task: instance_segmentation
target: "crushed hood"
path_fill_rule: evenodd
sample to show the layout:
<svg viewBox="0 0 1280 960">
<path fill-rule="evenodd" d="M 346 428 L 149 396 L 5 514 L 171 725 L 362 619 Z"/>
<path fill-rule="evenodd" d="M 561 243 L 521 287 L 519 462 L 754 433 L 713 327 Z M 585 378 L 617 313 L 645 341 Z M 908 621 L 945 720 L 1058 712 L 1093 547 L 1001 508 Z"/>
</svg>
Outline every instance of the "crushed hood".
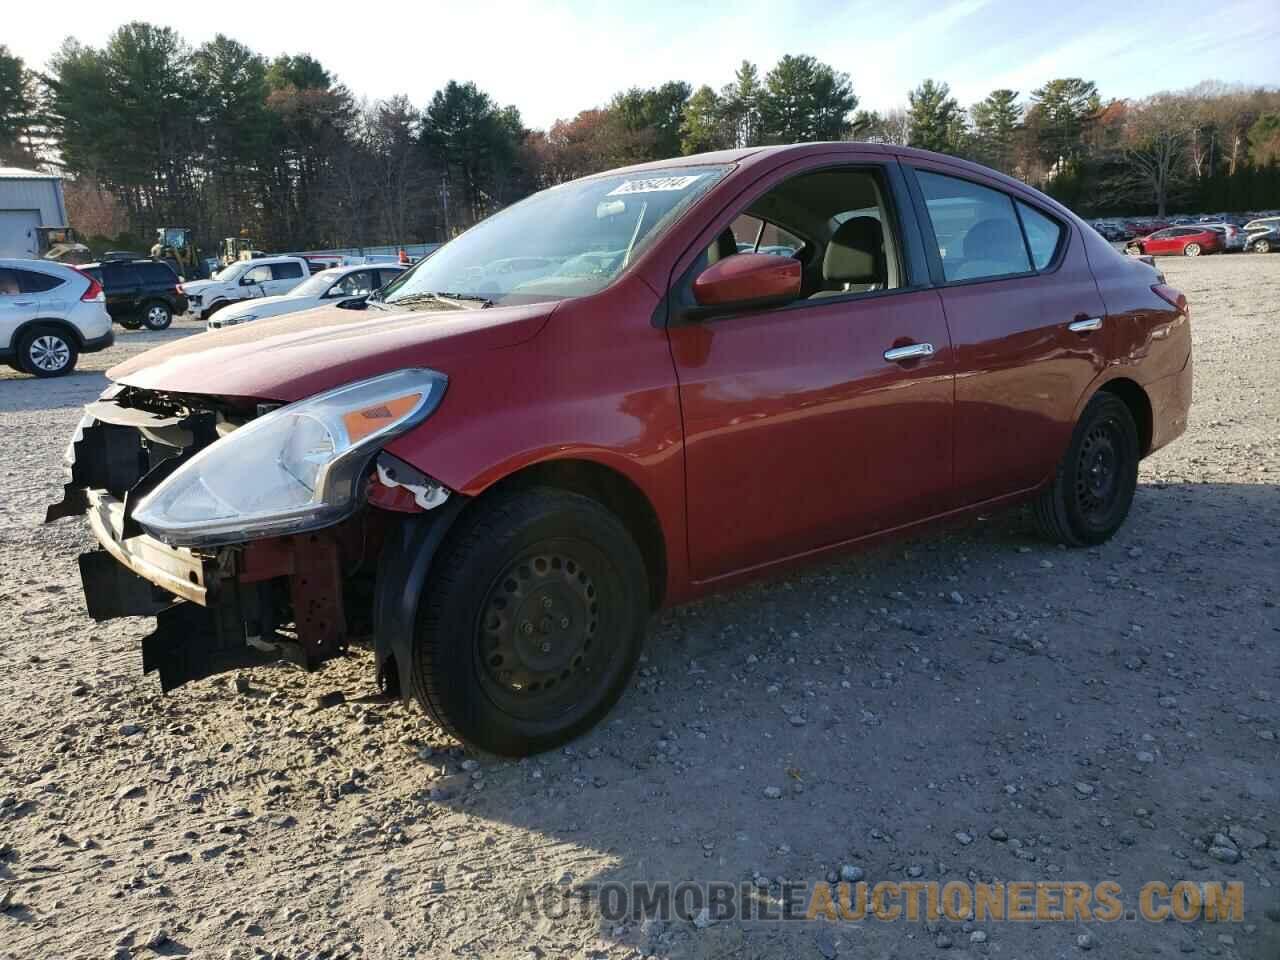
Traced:
<svg viewBox="0 0 1280 960">
<path fill-rule="evenodd" d="M 291 402 L 343 384 L 406 367 L 430 367 L 449 374 L 449 359 L 518 344 L 537 334 L 557 304 L 540 304 L 482 309 L 436 310 L 396 313 L 323 307 L 188 336 L 139 355 L 106 371 L 109 379 L 139 388 L 185 394 L 202 394 Z"/>
</svg>

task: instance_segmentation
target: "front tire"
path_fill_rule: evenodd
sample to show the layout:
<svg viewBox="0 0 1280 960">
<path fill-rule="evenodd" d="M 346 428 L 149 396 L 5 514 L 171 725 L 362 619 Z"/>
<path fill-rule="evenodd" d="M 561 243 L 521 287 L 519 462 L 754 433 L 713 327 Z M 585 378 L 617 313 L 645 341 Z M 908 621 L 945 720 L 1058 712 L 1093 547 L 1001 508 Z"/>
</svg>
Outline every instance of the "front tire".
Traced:
<svg viewBox="0 0 1280 960">
<path fill-rule="evenodd" d="M 421 706 L 448 732 L 469 745 L 503 756 L 524 756 L 554 748 L 592 727 L 617 701 L 639 657 L 649 611 L 648 577 L 641 553 L 621 521 L 599 503 L 583 496 L 549 487 L 497 494 L 462 516 L 435 562 L 418 612 L 411 686 Z"/>
<path fill-rule="evenodd" d="M 161 331 L 166 329 L 171 325 L 173 314 L 168 305 L 160 301 L 152 301 L 145 305 L 143 315 L 143 322 L 148 329 L 154 331 Z"/>
<path fill-rule="evenodd" d="M 51 378 L 65 375 L 75 368 L 78 357 L 78 347 L 69 335 L 54 327 L 38 327 L 24 334 L 19 345 L 18 356 L 22 369 L 39 378 Z"/>
<path fill-rule="evenodd" d="M 1195 257 L 1200 255 L 1202 251 L 1201 246 L 1197 243 L 1190 243 L 1185 246 L 1183 252 L 1186 257 Z"/>
<path fill-rule="evenodd" d="M 1127 406 L 1119 397 L 1107 392 L 1099 392 L 1090 400 L 1077 424 L 1067 451 L 1058 466 L 1052 483 L 1040 493 L 1032 509 L 1038 531 L 1048 539 L 1075 547 L 1095 545 L 1106 541 L 1119 529 L 1128 515 L 1136 488 L 1140 448 L 1137 427 Z"/>
<path fill-rule="evenodd" d="M 1271 249 L 1271 243 L 1266 239 L 1260 239 L 1253 244 L 1252 249 L 1258 253 L 1268 253 Z"/>
</svg>

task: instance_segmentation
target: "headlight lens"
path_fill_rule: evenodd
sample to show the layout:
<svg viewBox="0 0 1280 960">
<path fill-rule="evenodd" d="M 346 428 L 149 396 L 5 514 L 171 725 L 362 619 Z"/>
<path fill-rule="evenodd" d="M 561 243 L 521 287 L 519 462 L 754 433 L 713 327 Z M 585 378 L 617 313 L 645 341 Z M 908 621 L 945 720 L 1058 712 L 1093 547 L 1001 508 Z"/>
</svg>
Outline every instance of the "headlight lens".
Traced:
<svg viewBox="0 0 1280 960">
<path fill-rule="evenodd" d="M 422 422 L 438 406 L 447 385 L 447 376 L 433 370 L 409 369 L 355 383 L 273 410 L 208 446 L 143 498 L 133 516 L 149 534 L 175 546 L 210 546 L 308 530 L 337 523 L 358 506 L 358 485 L 370 455 L 393 437 Z"/>
</svg>

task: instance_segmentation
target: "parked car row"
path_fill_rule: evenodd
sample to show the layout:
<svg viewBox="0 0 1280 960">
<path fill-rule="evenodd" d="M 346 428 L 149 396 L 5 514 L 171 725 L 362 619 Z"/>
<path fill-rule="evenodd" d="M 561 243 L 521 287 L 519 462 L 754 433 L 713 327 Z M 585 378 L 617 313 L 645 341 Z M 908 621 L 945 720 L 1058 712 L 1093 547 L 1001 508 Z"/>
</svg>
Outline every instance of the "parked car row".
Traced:
<svg viewBox="0 0 1280 960">
<path fill-rule="evenodd" d="M 363 307 L 369 294 L 391 282 L 403 272 L 404 268 L 395 262 L 374 267 L 361 265 L 338 267 L 317 272 L 282 294 L 248 299 L 229 306 L 210 316 L 206 327 L 211 330 L 234 326 L 256 320 L 293 313 L 319 306 L 336 306 L 350 309 Z"/>
<path fill-rule="evenodd" d="M 1211 250 L 1203 243 L 1196 241 L 1197 253 L 1216 252 L 1267 252 L 1280 248 L 1275 232 L 1280 221 L 1280 212 L 1268 211 L 1250 214 L 1181 215 L 1163 219 L 1151 218 L 1102 218 L 1085 221 L 1106 239 L 1118 244 L 1123 243 L 1131 252 L 1138 253 L 1150 242 L 1172 239 L 1164 232 L 1175 229 L 1211 229 L 1220 235 L 1221 241 Z M 1191 242 L 1187 241 L 1167 252 L 1184 253 Z M 1184 237 L 1191 234 L 1179 234 Z"/>
</svg>

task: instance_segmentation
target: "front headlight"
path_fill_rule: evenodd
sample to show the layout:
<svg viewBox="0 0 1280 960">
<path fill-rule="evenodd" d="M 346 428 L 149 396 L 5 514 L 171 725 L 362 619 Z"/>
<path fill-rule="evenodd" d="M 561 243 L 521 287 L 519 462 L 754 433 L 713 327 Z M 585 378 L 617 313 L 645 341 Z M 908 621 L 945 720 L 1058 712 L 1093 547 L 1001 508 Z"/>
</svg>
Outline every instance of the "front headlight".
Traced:
<svg viewBox="0 0 1280 960">
<path fill-rule="evenodd" d="M 408 369 L 351 384 L 274 410 L 209 445 L 143 498 L 132 515 L 150 535 L 175 546 L 211 546 L 298 532 L 330 525 L 347 517 L 358 505 L 358 485 L 372 454 L 393 437 L 421 423 L 438 406 L 447 385 L 446 375 L 428 369 Z"/>
</svg>

